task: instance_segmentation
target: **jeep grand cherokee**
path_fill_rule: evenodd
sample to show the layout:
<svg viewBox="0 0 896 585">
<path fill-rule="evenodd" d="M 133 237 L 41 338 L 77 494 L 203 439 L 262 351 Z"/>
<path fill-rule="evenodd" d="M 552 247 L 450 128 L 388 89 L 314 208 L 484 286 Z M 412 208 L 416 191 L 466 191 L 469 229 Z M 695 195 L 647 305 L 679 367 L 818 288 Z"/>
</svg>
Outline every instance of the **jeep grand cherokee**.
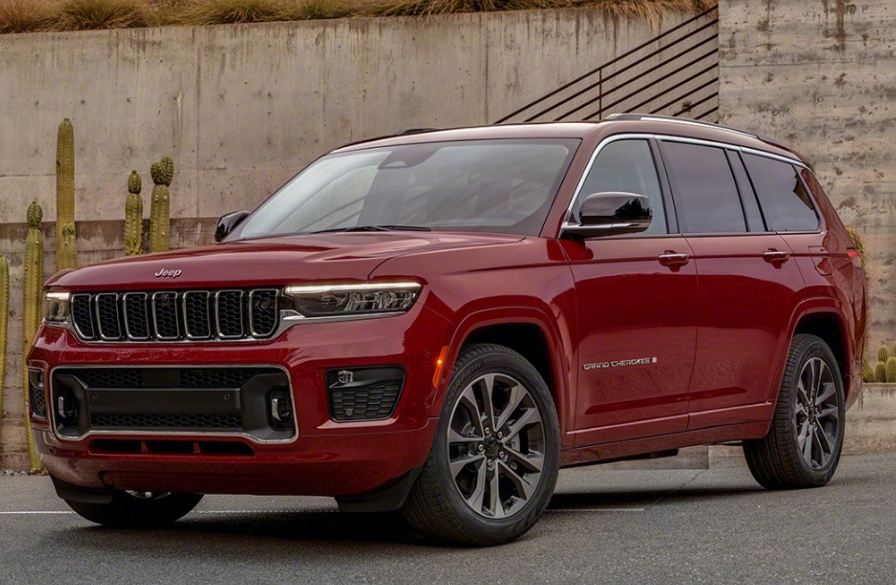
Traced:
<svg viewBox="0 0 896 585">
<path fill-rule="evenodd" d="M 754 478 L 768 489 L 822 486 L 831 479 L 840 458 L 846 410 L 860 396 L 865 304 L 861 260 L 808 164 L 793 151 L 750 133 L 693 121 L 621 114 L 603 122 L 495 126 L 412 133 L 345 146 L 312 163 L 251 214 L 240 212 L 221 218 L 213 246 L 110 261 L 57 274 L 46 284 L 46 316 L 28 358 L 30 411 L 37 447 L 61 497 L 84 518 L 106 525 L 152 526 L 173 522 L 188 513 L 205 494 L 332 495 L 344 511 L 401 510 L 414 528 L 437 539 L 480 545 L 508 542 L 526 532 L 545 510 L 561 467 L 658 454 L 697 444 L 741 442 Z"/>
</svg>

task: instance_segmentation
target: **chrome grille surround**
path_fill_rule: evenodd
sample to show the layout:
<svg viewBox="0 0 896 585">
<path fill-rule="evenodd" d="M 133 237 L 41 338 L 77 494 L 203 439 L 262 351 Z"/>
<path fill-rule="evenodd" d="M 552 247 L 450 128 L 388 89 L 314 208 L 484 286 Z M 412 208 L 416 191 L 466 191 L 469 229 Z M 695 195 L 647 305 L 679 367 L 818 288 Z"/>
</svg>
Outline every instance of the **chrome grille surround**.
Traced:
<svg viewBox="0 0 896 585">
<path fill-rule="evenodd" d="M 78 307 L 72 313 L 70 329 L 82 342 L 178 342 L 251 341 L 269 339 L 282 330 L 282 316 L 279 309 L 280 289 L 267 287 L 255 289 L 183 290 L 75 293 L 72 302 Z"/>
</svg>

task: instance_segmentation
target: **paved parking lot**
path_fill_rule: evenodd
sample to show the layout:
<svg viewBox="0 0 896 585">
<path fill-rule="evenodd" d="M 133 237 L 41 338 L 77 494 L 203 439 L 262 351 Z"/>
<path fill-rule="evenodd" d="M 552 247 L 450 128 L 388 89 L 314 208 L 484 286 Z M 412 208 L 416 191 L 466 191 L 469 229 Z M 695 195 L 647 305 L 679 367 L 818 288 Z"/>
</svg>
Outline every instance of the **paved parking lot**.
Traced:
<svg viewBox="0 0 896 585">
<path fill-rule="evenodd" d="M 395 583 L 509 584 L 522 583 L 658 583 L 833 583 L 844 585 L 896 582 L 896 453 L 845 458 L 833 483 L 820 490 L 768 493 L 757 486 L 746 469 L 613 471 L 595 467 L 563 471 L 550 511 L 533 531 L 514 544 L 488 550 L 437 547 L 412 534 L 393 516 L 338 515 L 331 500 L 319 498 L 208 497 L 199 508 L 170 531 L 135 532 L 97 528 L 70 513 L 54 496 L 48 477 L 0 477 L 0 583 L 118 584 Z"/>
</svg>

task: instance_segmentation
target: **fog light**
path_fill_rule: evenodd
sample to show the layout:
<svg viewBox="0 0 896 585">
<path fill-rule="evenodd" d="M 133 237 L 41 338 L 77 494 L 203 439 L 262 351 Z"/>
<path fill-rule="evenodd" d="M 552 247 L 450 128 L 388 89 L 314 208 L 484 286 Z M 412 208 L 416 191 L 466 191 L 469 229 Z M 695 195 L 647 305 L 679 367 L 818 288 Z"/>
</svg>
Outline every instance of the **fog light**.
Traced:
<svg viewBox="0 0 896 585">
<path fill-rule="evenodd" d="M 78 415 L 77 406 L 74 398 L 67 393 L 58 395 L 57 400 L 57 415 L 60 422 L 67 426 L 73 426 L 76 424 Z"/>
</svg>

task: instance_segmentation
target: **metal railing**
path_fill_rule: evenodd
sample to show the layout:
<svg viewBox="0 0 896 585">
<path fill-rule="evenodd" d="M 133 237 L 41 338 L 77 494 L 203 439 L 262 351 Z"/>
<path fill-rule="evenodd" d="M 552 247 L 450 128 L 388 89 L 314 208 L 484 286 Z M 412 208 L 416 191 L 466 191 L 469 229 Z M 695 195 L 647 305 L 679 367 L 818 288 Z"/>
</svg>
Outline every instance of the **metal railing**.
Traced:
<svg viewBox="0 0 896 585">
<path fill-rule="evenodd" d="M 584 74 L 496 121 L 495 123 L 586 120 L 598 120 L 614 112 L 640 112 L 686 117 L 718 122 L 718 10 L 714 7 L 695 16 L 621 55 Z"/>
</svg>

